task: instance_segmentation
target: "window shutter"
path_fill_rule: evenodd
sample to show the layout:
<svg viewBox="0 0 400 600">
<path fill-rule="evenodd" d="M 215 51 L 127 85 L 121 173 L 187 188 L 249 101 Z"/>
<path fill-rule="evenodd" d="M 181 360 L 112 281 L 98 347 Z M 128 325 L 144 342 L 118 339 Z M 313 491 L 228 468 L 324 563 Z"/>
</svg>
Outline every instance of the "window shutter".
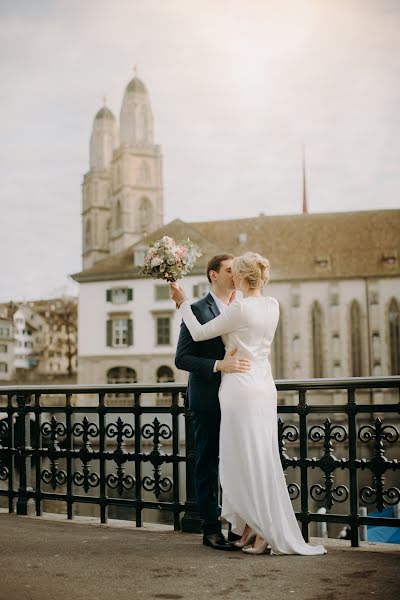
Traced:
<svg viewBox="0 0 400 600">
<path fill-rule="evenodd" d="M 133 344 L 133 321 L 132 319 L 128 319 L 128 346 L 132 346 Z"/>
<path fill-rule="evenodd" d="M 108 290 L 106 290 L 106 300 L 107 302 L 111 302 L 112 300 L 112 290 L 110 289 Z"/>
<path fill-rule="evenodd" d="M 107 320 L 106 325 L 106 345 L 111 347 L 112 345 L 112 320 Z"/>
<path fill-rule="evenodd" d="M 133 290 L 132 288 L 128 288 L 128 301 L 132 301 L 133 299 Z"/>
</svg>

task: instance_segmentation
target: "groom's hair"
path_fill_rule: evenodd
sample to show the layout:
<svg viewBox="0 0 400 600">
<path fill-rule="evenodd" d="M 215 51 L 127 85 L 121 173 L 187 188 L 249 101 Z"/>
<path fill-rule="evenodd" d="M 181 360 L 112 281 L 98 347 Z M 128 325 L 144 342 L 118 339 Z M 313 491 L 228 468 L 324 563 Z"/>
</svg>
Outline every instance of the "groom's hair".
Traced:
<svg viewBox="0 0 400 600">
<path fill-rule="evenodd" d="M 209 283 L 213 283 L 211 281 L 210 274 L 209 276 L 210 271 L 214 271 L 219 272 L 222 263 L 226 260 L 230 260 L 234 259 L 234 255 L 230 254 L 220 254 L 212 257 L 209 261 L 207 265 L 207 276 Z"/>
</svg>

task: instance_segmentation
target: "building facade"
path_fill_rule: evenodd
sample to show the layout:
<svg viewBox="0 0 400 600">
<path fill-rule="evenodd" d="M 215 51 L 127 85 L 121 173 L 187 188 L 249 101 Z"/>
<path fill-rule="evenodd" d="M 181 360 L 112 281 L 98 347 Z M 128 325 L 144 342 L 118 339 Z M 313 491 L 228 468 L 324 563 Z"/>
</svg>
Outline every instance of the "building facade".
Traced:
<svg viewBox="0 0 400 600">
<path fill-rule="evenodd" d="M 169 298 L 168 284 L 140 277 L 140 263 L 144 244 L 168 234 L 177 240 L 189 237 L 202 248 L 203 253 L 191 275 L 185 278 L 183 285 L 188 296 L 193 300 L 207 292 L 206 263 L 213 254 L 229 252 L 237 255 L 248 250 L 255 250 L 268 257 L 271 264 L 271 279 L 263 292 L 278 299 L 280 306 L 280 319 L 274 342 L 272 357 L 273 372 L 276 379 L 289 378 L 336 377 L 400 374 L 400 270 L 398 260 L 399 252 L 400 210 L 351 213 L 307 214 L 197 223 L 172 222 L 124 251 L 73 276 L 80 284 L 79 313 L 79 355 L 78 382 L 87 384 L 112 382 L 112 373 L 131 373 L 131 381 L 150 382 L 157 380 L 159 372 L 168 372 L 172 380 L 185 381 L 187 375 L 175 369 L 174 358 L 181 320 Z"/>
<path fill-rule="evenodd" d="M 193 301 L 207 292 L 206 265 L 211 256 L 225 251 L 237 255 L 250 249 L 268 257 L 271 264 L 271 279 L 264 292 L 278 299 L 281 310 L 271 358 L 275 378 L 337 377 L 400 374 L 400 318 L 400 210 L 366 211 L 348 213 L 308 214 L 304 162 L 303 164 L 303 214 L 189 223 L 177 220 L 163 226 L 163 203 L 160 147 L 154 145 L 153 120 L 148 92 L 143 82 L 136 77 L 126 87 L 120 115 L 120 128 L 118 134 L 115 118 L 106 106 L 96 114 L 90 144 L 90 171 L 84 176 L 82 222 L 83 244 L 83 270 L 73 276 L 80 285 L 78 331 L 78 382 L 84 384 L 95 384 L 123 382 L 186 381 L 187 374 L 177 371 L 173 363 L 180 324 L 166 284 L 142 278 L 140 272 L 146 250 L 151 242 L 167 234 L 177 240 L 189 238 L 202 248 L 203 255 L 183 284 L 187 294 Z"/>
<path fill-rule="evenodd" d="M 14 375 L 14 352 L 15 348 L 14 329 L 13 321 L 7 318 L 0 317 L 0 381 L 8 381 L 12 379 Z"/>
</svg>

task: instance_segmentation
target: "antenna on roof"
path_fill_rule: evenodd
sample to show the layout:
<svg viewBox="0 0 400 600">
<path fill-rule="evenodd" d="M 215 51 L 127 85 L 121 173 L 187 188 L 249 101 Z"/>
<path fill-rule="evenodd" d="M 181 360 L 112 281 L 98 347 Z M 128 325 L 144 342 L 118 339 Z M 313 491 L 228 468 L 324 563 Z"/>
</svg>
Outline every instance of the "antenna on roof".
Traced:
<svg viewBox="0 0 400 600">
<path fill-rule="evenodd" d="M 303 176 L 303 202 L 302 213 L 304 214 L 308 214 L 308 200 L 307 193 L 306 176 L 305 155 L 305 146 L 303 142 L 302 147 L 302 152 L 303 158 L 302 162 L 303 164 L 302 168 Z"/>
</svg>

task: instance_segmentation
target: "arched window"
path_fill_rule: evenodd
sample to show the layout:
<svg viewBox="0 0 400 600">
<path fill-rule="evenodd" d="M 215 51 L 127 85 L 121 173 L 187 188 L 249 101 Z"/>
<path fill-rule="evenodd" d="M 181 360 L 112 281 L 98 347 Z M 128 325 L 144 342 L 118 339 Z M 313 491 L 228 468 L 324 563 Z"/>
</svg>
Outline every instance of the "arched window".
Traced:
<svg viewBox="0 0 400 600">
<path fill-rule="evenodd" d="M 115 226 L 116 230 L 120 230 L 122 227 L 122 226 L 121 205 L 120 200 L 117 200 L 115 211 Z"/>
<path fill-rule="evenodd" d="M 137 383 L 137 378 L 136 371 L 129 367 L 115 367 L 110 369 L 107 373 L 107 383 L 113 383 L 117 384 L 124 383 Z"/>
<path fill-rule="evenodd" d="M 139 209 L 139 220 L 140 226 L 142 231 L 146 230 L 147 231 L 151 223 L 152 219 L 152 206 L 150 200 L 145 197 L 140 200 Z"/>
<path fill-rule="evenodd" d="M 158 383 L 166 383 L 175 381 L 174 374 L 171 368 L 167 366 L 160 366 L 157 370 L 156 376 Z M 171 400 L 171 394 L 167 392 L 163 392 L 158 395 L 157 402 L 162 404 L 166 400 Z"/>
<path fill-rule="evenodd" d="M 92 242 L 91 223 L 90 219 L 88 219 L 86 223 L 85 232 L 85 245 L 86 249 L 87 249 L 91 248 Z"/>
<path fill-rule="evenodd" d="M 393 298 L 390 302 L 388 315 L 389 325 L 389 336 L 390 358 L 390 375 L 400 375 L 400 313 L 399 304 L 396 299 Z"/>
<path fill-rule="evenodd" d="M 137 375 L 135 370 L 129 367 L 115 367 L 108 370 L 107 375 L 107 383 L 112 384 L 137 383 Z M 112 393 L 108 394 L 108 398 L 127 398 L 127 402 L 130 402 L 131 399 L 124 393 Z"/>
<path fill-rule="evenodd" d="M 161 383 L 170 382 L 174 382 L 175 380 L 173 372 L 171 368 L 167 366 L 162 366 L 158 368 L 157 373 L 157 382 Z"/>
<path fill-rule="evenodd" d="M 320 378 L 324 376 L 323 362 L 323 324 L 322 309 L 319 302 L 315 301 L 312 306 L 311 314 L 312 336 L 312 347 L 313 369 L 313 378 Z"/>
<path fill-rule="evenodd" d="M 274 378 L 278 379 L 282 379 L 285 377 L 284 370 L 284 358 L 283 335 L 283 319 L 282 310 L 280 307 L 280 316 L 272 345 L 272 354 L 273 370 Z"/>
<path fill-rule="evenodd" d="M 358 377 L 362 375 L 362 352 L 361 329 L 361 312 L 359 302 L 355 300 L 351 303 L 350 310 L 350 338 L 351 360 L 351 375 L 354 377 Z"/>
</svg>

